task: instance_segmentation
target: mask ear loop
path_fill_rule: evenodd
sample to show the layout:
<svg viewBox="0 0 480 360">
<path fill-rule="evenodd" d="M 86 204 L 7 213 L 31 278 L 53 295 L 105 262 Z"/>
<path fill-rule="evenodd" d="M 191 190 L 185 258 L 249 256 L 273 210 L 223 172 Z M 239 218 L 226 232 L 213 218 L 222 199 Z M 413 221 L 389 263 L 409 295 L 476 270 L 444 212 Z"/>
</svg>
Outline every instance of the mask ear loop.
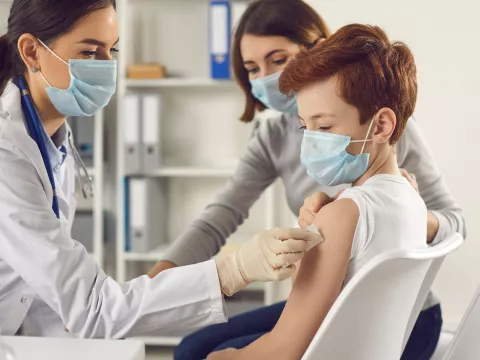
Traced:
<svg viewBox="0 0 480 360">
<path fill-rule="evenodd" d="M 363 154 L 366 144 L 366 142 L 371 141 L 371 139 L 369 140 L 368 138 L 374 122 L 374 118 L 372 118 L 371 122 L 368 129 L 365 140 L 364 139 L 363 145 L 361 151 L 360 155 L 361 154 Z"/>
<path fill-rule="evenodd" d="M 69 64 L 60 57 L 54 52 L 41 40 L 37 38 L 37 39 L 43 47 L 49 51 L 49 52 L 66 65 L 69 66 Z M 38 71 L 38 72 L 42 78 L 49 87 L 53 87 L 52 86 L 46 79 L 41 71 Z"/>
<path fill-rule="evenodd" d="M 64 60 L 60 57 L 52 50 L 41 40 L 37 38 L 38 41 L 53 55 L 62 62 L 66 65 L 69 66 L 69 64 Z"/>
</svg>

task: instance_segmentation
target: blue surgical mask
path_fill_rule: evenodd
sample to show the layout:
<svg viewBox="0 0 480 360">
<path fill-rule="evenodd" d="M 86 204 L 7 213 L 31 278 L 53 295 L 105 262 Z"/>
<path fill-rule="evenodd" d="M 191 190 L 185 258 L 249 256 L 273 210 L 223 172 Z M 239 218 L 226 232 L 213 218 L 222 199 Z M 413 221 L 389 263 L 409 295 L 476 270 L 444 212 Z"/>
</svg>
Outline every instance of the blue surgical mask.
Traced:
<svg viewBox="0 0 480 360">
<path fill-rule="evenodd" d="M 260 101 L 267 107 L 274 110 L 284 113 L 297 114 L 298 110 L 295 96 L 287 96 L 281 93 L 279 89 L 279 79 L 282 72 L 278 72 L 271 75 L 261 78 L 250 80 L 253 96 Z"/>
<path fill-rule="evenodd" d="M 38 41 L 57 58 L 69 67 L 70 75 L 70 85 L 68 89 L 64 90 L 52 87 L 40 71 L 40 75 L 49 87 L 46 90 L 51 102 L 60 113 L 66 116 L 92 116 L 108 104 L 116 89 L 117 65 L 117 60 L 86 60 L 70 59 L 68 63 L 61 58 L 50 49 L 40 40 Z"/>
<path fill-rule="evenodd" d="M 333 186 L 352 183 L 364 174 L 368 168 L 369 160 L 369 153 L 364 153 L 365 143 L 372 140 L 368 139 L 373 123 L 372 119 L 365 140 L 352 140 L 347 136 L 329 133 L 306 130 L 305 129 L 301 149 L 301 162 L 307 170 L 307 173 L 321 185 L 326 186 Z M 349 154 L 346 149 L 350 143 L 360 143 L 364 143 L 360 154 L 356 155 Z"/>
</svg>

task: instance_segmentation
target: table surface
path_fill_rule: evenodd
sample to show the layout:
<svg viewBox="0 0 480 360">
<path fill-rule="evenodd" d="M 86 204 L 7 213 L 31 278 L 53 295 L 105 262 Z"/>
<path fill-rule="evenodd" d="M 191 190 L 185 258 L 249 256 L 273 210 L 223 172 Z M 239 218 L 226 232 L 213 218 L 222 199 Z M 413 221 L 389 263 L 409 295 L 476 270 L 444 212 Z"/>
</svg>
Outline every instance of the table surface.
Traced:
<svg viewBox="0 0 480 360">
<path fill-rule="evenodd" d="M 112 340 L 90 339 L 52 338 L 42 338 L 18 336 L 2 336 L 3 342 L 10 346 L 14 353 L 14 360 L 104 360 L 108 359 L 123 360 L 145 360 L 145 346 L 143 342 L 138 340 Z"/>
</svg>

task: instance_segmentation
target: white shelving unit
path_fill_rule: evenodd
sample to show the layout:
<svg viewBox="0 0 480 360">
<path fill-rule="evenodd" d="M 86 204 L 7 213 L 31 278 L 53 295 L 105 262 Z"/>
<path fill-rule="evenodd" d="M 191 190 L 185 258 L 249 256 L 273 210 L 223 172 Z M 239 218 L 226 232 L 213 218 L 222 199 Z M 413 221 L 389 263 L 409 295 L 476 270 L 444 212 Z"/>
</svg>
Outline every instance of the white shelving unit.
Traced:
<svg viewBox="0 0 480 360">
<path fill-rule="evenodd" d="M 91 234 L 92 238 L 92 250 L 90 253 L 100 267 L 103 267 L 104 261 L 104 184 L 104 164 L 103 160 L 104 144 L 104 117 L 103 110 L 94 116 L 94 132 L 93 145 L 94 151 L 93 166 L 87 168 L 87 172 L 92 179 L 94 190 L 94 194 L 93 198 L 84 199 L 78 180 L 76 186 L 77 198 L 77 214 L 82 213 L 91 213 L 93 222 L 93 226 Z"/>
<path fill-rule="evenodd" d="M 238 120 L 243 104 L 243 96 L 233 81 L 217 81 L 209 78 L 208 30 L 208 0 L 172 0 L 150 1 L 116 0 L 120 27 L 120 51 L 118 59 L 119 76 L 117 90 L 117 212 L 116 266 L 118 281 L 127 281 L 142 273 L 135 273 L 136 266 L 159 260 L 170 242 L 174 240 L 190 222 L 194 220 L 222 188 L 234 172 L 236 163 L 244 151 L 253 129 L 253 124 L 245 125 Z M 148 253 L 125 252 L 125 202 L 124 181 L 126 177 L 124 158 L 123 134 L 126 121 L 122 107 L 125 95 L 131 92 L 157 93 L 161 95 L 166 114 L 159 119 L 165 144 L 162 149 L 167 165 L 149 171 L 140 176 L 156 178 L 168 187 L 170 209 L 167 221 L 168 233 L 166 243 Z M 272 186 L 265 192 L 260 200 L 251 210 L 250 217 L 228 241 L 234 243 L 243 241 L 261 230 L 275 227 L 275 191 Z M 126 79 L 126 66 L 132 62 L 159 62 L 166 66 L 167 73 L 177 75 L 171 78 L 148 80 Z M 147 345 L 176 346 L 182 338 L 170 333 L 160 336 L 142 338 Z M 253 284 L 248 290 L 264 291 L 264 304 L 271 304 L 274 300 L 274 285 Z"/>
<path fill-rule="evenodd" d="M 223 178 L 228 177 L 232 175 L 235 169 L 233 168 L 219 168 L 197 167 L 164 167 L 154 171 L 148 172 L 147 175 L 157 177 L 188 177 L 193 178 L 198 177 Z"/>
<path fill-rule="evenodd" d="M 141 80 L 133 79 L 126 79 L 126 85 L 131 88 L 171 88 L 194 87 L 230 87 L 235 86 L 235 82 L 228 80 L 220 81 L 216 80 L 201 78 L 166 78 L 164 79 Z"/>
<path fill-rule="evenodd" d="M 93 256 L 99 266 L 103 269 L 104 259 L 104 112 L 103 110 L 95 115 L 94 142 L 94 165 L 91 173 L 89 173 L 93 180 L 94 191 L 93 202 Z"/>
</svg>

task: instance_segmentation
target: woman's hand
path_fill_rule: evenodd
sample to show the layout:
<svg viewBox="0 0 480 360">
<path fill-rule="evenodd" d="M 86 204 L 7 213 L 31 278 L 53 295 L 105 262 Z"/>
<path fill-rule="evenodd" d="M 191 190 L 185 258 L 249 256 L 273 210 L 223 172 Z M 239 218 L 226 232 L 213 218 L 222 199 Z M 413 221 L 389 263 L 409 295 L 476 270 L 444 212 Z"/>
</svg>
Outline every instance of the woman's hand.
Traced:
<svg viewBox="0 0 480 360">
<path fill-rule="evenodd" d="M 343 191 L 342 189 L 332 198 L 323 192 L 317 192 L 305 199 L 304 204 L 300 210 L 298 220 L 298 224 L 303 230 L 312 224 L 313 224 L 315 217 L 321 208 L 335 200 L 340 196 Z"/>
<path fill-rule="evenodd" d="M 155 264 L 155 265 L 148 273 L 147 275 L 151 278 L 153 278 L 161 272 L 171 268 L 173 268 L 177 266 L 173 263 L 169 261 L 160 261 Z"/>
<path fill-rule="evenodd" d="M 326 193 L 322 192 L 317 192 L 305 199 L 304 204 L 300 210 L 298 220 L 298 224 L 303 230 L 312 224 L 316 215 L 321 208 L 326 205 L 333 201 L 333 199 L 329 197 Z"/>
<path fill-rule="evenodd" d="M 434 214 L 428 210 L 427 217 L 427 243 L 431 243 L 435 238 L 439 228 L 439 221 L 435 214 Z M 406 178 L 414 189 L 419 192 L 418 184 L 416 180 L 416 176 L 412 173 L 408 173 L 405 169 L 400 169 L 401 175 Z"/>
<path fill-rule="evenodd" d="M 418 192 L 419 192 L 419 189 L 418 184 L 416 180 L 416 176 L 414 174 L 410 173 L 409 173 L 404 169 L 400 169 L 400 172 L 402 176 L 406 178 L 413 188 Z"/>
</svg>

